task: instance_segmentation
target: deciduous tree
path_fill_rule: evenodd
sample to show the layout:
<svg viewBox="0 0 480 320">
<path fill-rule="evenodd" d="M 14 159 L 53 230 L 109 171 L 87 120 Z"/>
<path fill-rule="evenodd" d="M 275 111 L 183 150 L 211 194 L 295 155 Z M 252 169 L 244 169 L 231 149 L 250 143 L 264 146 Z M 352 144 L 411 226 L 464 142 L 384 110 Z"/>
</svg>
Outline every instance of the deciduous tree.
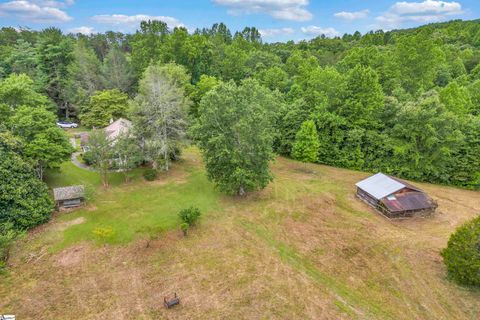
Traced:
<svg viewBox="0 0 480 320">
<path fill-rule="evenodd" d="M 269 163 L 273 158 L 272 145 L 274 137 L 273 126 L 273 117 L 274 111 L 280 103 L 276 96 L 253 80 L 245 80 L 242 84 L 237 86 L 233 81 L 221 84 L 216 87 L 205 96 L 200 104 L 198 120 L 192 131 L 202 152 L 206 167 L 208 178 L 214 182 L 220 190 L 232 195 L 243 195 L 247 192 L 262 189 L 273 179 L 269 169 Z"/>
<path fill-rule="evenodd" d="M 126 116 L 128 107 L 128 95 L 116 89 L 99 91 L 92 95 L 88 104 L 81 109 L 80 118 L 84 126 L 91 127 L 106 127 L 112 119 L 115 120 Z"/>
<path fill-rule="evenodd" d="M 295 142 L 293 146 L 292 153 L 292 157 L 297 160 L 304 162 L 318 162 L 318 152 L 320 145 L 317 129 L 315 124 L 313 120 L 308 120 L 303 122 L 301 126 L 299 131 L 297 132 Z"/>
<path fill-rule="evenodd" d="M 153 65 L 148 67 L 144 74 L 143 78 L 140 82 L 139 93 L 134 102 L 133 107 L 133 116 L 135 133 L 142 142 L 146 159 L 152 162 L 155 169 L 162 168 L 169 171 L 171 159 L 177 154 L 179 147 L 185 136 L 186 124 L 186 114 L 189 103 L 182 87 L 182 82 L 178 80 L 177 73 L 172 74 L 168 73 L 172 66 L 164 66 Z"/>
</svg>

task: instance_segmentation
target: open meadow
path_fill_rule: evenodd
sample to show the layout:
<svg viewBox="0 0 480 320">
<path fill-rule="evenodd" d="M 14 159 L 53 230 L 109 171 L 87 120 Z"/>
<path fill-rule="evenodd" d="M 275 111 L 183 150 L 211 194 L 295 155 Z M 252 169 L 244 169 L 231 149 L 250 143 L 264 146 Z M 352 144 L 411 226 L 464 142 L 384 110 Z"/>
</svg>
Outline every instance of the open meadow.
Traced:
<svg viewBox="0 0 480 320">
<path fill-rule="evenodd" d="M 51 222 L 31 231 L 12 253 L 9 273 L 0 279 L 0 310 L 17 315 L 18 319 L 363 319 L 480 319 L 480 292 L 460 287 L 447 280 L 440 252 L 455 228 L 480 213 L 480 192 L 419 183 L 440 205 L 434 217 L 391 221 L 380 216 L 355 197 L 355 182 L 366 177 L 365 173 L 311 164 L 306 165 L 279 157 L 272 167 L 275 179 L 265 190 L 242 198 L 222 196 L 206 178 L 199 152 L 192 148 L 186 151 L 183 160 L 153 182 L 144 181 L 138 168 L 132 181 L 125 184 L 120 174 L 111 174 L 109 189 L 103 189 L 97 173 L 77 168 L 67 161 L 62 167 L 62 174 L 49 174 L 48 184 L 52 187 L 79 182 L 88 185 L 91 195 L 87 206 L 69 213 L 57 214 Z M 193 204 L 203 211 L 200 223 L 184 238 L 179 228 L 178 211 Z M 181 305 L 168 311 L 163 306 L 163 297 L 177 291 Z"/>
</svg>

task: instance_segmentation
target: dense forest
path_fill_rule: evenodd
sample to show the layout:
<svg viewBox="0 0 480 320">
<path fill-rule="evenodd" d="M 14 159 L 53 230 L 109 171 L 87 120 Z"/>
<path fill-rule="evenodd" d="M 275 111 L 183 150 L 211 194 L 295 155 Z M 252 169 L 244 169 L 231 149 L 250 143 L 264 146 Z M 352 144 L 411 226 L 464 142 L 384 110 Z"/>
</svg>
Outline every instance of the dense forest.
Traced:
<svg viewBox="0 0 480 320">
<path fill-rule="evenodd" d="M 276 136 L 273 142 L 276 153 L 290 156 L 297 132 L 305 121 L 314 120 L 320 141 L 316 161 L 325 164 L 367 171 L 382 171 L 411 179 L 476 188 L 480 182 L 480 21 L 457 21 L 428 25 L 414 29 L 385 32 L 380 30 L 362 35 L 358 32 L 331 39 L 322 36 L 309 41 L 264 44 L 257 28 L 247 28 L 234 34 L 222 23 L 191 33 L 183 28 L 168 29 L 165 23 L 158 21 L 141 22 L 139 30 L 134 35 L 111 32 L 89 35 L 64 35 L 59 29 L 51 28 L 39 32 L 26 29 L 3 28 L 0 33 L 0 90 L 2 102 L 15 98 L 15 90 L 23 90 L 30 82 L 34 91 L 48 97 L 48 106 L 61 118 L 75 118 L 86 125 L 102 125 L 117 113 L 92 103 L 92 99 L 106 99 L 106 104 L 125 101 L 136 96 L 140 78 L 148 65 L 172 63 L 184 66 L 189 77 L 183 88 L 191 101 L 190 110 L 191 122 L 198 116 L 198 106 L 204 94 L 220 82 L 234 81 L 238 83 L 247 78 L 254 78 L 263 86 L 278 93 L 274 121 Z"/>
<path fill-rule="evenodd" d="M 233 105 L 225 100 L 222 108 L 218 102 L 214 109 L 202 105 L 215 104 L 215 95 L 208 92 L 223 85 L 216 93 L 244 99 L 228 112 L 252 113 L 251 121 L 272 128 L 273 135 L 259 142 L 270 144 L 276 153 L 306 161 L 366 171 L 381 171 L 414 180 L 478 188 L 480 181 L 480 21 L 459 21 L 426 25 L 414 29 L 347 34 L 333 39 L 323 36 L 307 41 L 280 43 L 263 43 L 259 31 L 251 26 L 233 34 L 223 22 L 191 33 L 182 27 L 171 29 L 162 21 L 144 21 L 133 35 L 111 32 L 88 35 L 64 34 L 56 28 L 35 31 L 28 29 L 1 28 L 0 35 L 0 150 L 26 175 L 31 174 L 42 179 L 44 170 L 56 167 L 71 154 L 66 137 L 53 127 L 56 118 L 78 121 L 85 127 L 101 127 L 107 125 L 110 119 L 135 117 L 135 104 L 143 104 L 142 92 L 148 91 L 147 78 L 154 79 L 150 69 L 156 66 L 158 72 L 166 72 L 174 81 L 168 85 L 179 86 L 182 97 L 181 105 L 187 108 L 188 117 L 180 127 L 192 126 L 191 139 L 203 133 L 194 124 L 209 122 L 202 113 L 211 112 L 228 115 L 227 109 Z M 248 90 L 255 90 L 256 100 L 249 99 Z"/>
</svg>

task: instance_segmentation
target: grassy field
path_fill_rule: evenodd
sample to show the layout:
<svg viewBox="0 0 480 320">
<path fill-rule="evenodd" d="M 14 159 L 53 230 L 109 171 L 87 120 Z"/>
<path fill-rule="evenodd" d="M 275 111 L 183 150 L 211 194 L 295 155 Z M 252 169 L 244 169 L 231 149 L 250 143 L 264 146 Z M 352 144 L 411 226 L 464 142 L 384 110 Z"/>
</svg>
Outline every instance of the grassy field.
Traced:
<svg viewBox="0 0 480 320">
<path fill-rule="evenodd" d="M 61 173 L 50 174 L 48 182 L 52 186 L 84 183 L 94 191 L 87 207 L 55 216 L 52 222 L 33 231 L 16 249 L 11 260 L 11 273 L 0 280 L 0 313 L 13 313 L 22 319 L 480 319 L 480 292 L 456 286 L 447 280 L 439 252 L 456 226 L 480 213 L 480 193 L 441 186 L 419 184 L 439 202 L 438 214 L 430 218 L 388 221 L 354 198 L 354 183 L 368 174 L 318 165 L 304 165 L 280 157 L 273 166 L 275 180 L 263 191 L 244 198 L 222 197 L 207 180 L 197 150 L 189 149 L 183 160 L 154 182 L 144 182 L 139 169 L 131 182 L 124 184 L 120 174 L 111 174 L 111 189 L 103 189 L 97 174 L 65 163 Z M 191 205 L 199 206 L 204 214 L 199 225 L 185 239 L 178 228 L 177 211 Z M 183 301 L 177 309 L 164 310 L 163 297 L 176 291 Z M 111 230 L 109 237 L 99 238 L 94 232 L 100 228 Z"/>
</svg>

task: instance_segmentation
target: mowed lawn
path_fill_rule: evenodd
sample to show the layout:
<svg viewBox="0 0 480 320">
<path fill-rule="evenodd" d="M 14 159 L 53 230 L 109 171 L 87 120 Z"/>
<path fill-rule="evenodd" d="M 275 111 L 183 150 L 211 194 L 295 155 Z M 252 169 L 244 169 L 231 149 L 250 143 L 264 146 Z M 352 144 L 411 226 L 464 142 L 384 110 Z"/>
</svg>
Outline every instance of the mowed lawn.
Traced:
<svg viewBox="0 0 480 320">
<path fill-rule="evenodd" d="M 61 216 L 58 220 L 63 222 L 74 221 L 81 217 L 83 222 L 69 227 L 63 234 L 63 240 L 55 244 L 52 249 L 57 250 L 69 245 L 85 240 L 91 240 L 102 243 L 123 244 L 130 242 L 137 236 L 150 238 L 160 236 L 163 232 L 178 228 L 180 221 L 178 214 L 179 210 L 193 206 L 200 208 L 202 212 L 207 213 L 215 209 L 217 205 L 217 193 L 206 179 L 205 174 L 195 163 L 197 159 L 196 151 L 191 150 L 191 154 L 174 166 L 171 172 L 160 174 L 157 181 L 151 182 L 145 182 L 142 174 L 145 169 L 139 168 L 130 173 L 130 179 L 126 183 L 123 173 L 109 173 L 109 188 L 103 187 L 98 173 L 79 168 L 68 162 L 63 164 L 61 171 L 51 173 L 47 181 L 50 186 L 54 187 L 81 184 L 86 186 L 89 201 L 86 207 L 68 214 Z M 108 230 L 106 236 L 98 236 L 95 231 Z"/>
<path fill-rule="evenodd" d="M 242 198 L 223 196 L 207 181 L 198 150 L 191 148 L 186 151 L 183 160 L 153 182 L 143 181 L 141 168 L 135 172 L 133 180 L 125 185 L 120 174 L 112 174 L 110 188 L 104 190 L 96 173 L 83 170 L 66 163 L 61 174 L 49 175 L 49 185 L 54 186 L 83 183 L 93 190 L 88 207 L 55 216 L 52 222 L 34 231 L 13 251 L 11 273 L 0 280 L 0 312 L 12 313 L 23 319 L 474 319 L 480 318 L 480 292 L 457 286 L 446 279 L 446 273 L 439 253 L 456 227 L 480 213 L 480 192 L 419 183 L 440 205 L 434 217 L 392 221 L 381 217 L 355 198 L 354 184 L 369 174 L 317 165 L 305 165 L 279 157 L 272 167 L 275 179 L 265 190 Z M 198 224 L 185 239 L 179 229 L 178 211 L 191 205 L 199 206 L 204 214 Z M 163 297 L 177 291 L 182 305 L 170 311 L 163 308 Z M 94 233 L 99 228 L 111 230 L 111 234 L 104 239 Z"/>
</svg>

